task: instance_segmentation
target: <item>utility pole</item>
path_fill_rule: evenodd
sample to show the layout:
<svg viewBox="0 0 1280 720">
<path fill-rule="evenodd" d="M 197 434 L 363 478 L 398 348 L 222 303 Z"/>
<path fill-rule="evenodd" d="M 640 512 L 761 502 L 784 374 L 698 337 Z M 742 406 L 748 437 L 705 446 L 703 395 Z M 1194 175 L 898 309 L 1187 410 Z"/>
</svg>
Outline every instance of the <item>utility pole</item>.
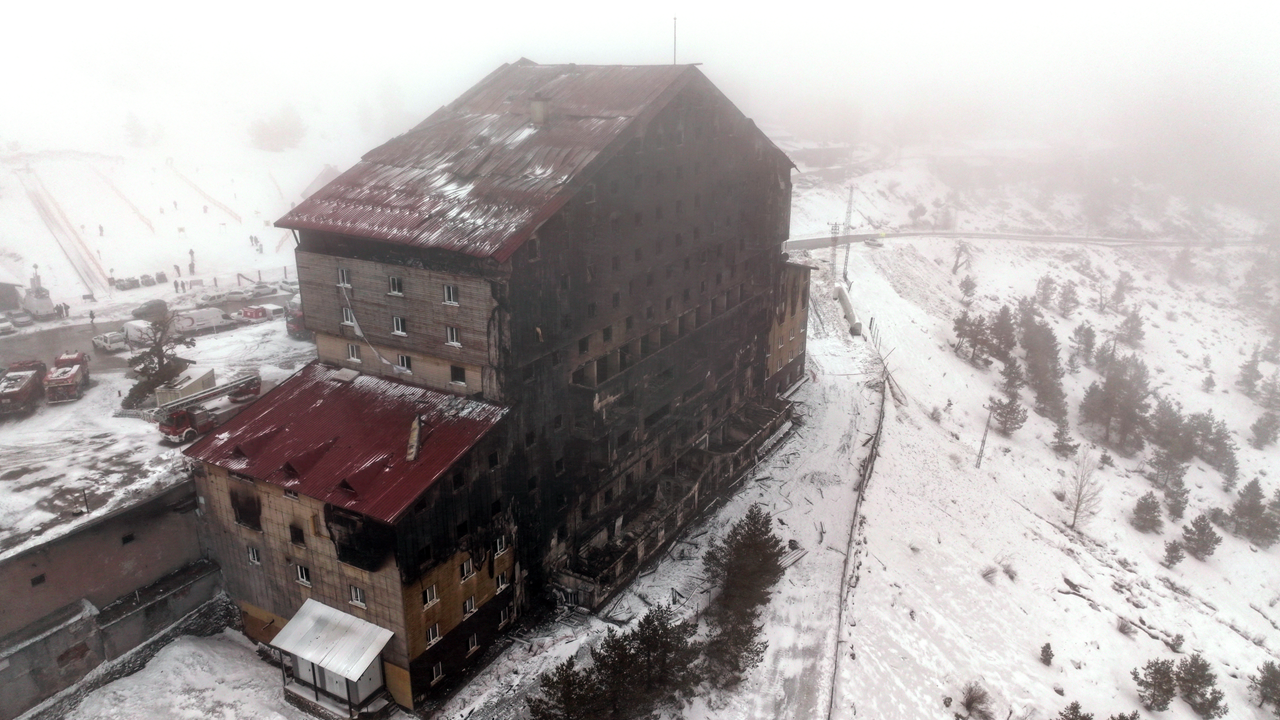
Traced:
<svg viewBox="0 0 1280 720">
<path fill-rule="evenodd" d="M 673 65 L 677 63 L 677 50 L 678 46 L 677 23 L 677 18 L 673 16 Z"/>
<path fill-rule="evenodd" d="M 840 232 L 840 225 L 836 222 L 832 222 L 830 225 L 832 235 L 831 242 L 831 264 L 833 276 L 836 263 L 836 253 Z"/>
<path fill-rule="evenodd" d="M 994 406 L 988 408 L 989 412 L 981 442 L 979 451 L 975 465 L 975 468 L 980 468 L 984 452 L 990 425 L 990 421 L 994 410 Z"/>
</svg>

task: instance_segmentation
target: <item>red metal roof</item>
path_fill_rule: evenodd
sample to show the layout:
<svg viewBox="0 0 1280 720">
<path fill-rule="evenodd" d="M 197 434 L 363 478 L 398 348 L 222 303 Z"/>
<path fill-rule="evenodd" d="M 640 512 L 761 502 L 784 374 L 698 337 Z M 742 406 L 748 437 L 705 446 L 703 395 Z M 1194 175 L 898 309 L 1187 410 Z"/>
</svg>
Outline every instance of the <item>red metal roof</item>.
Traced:
<svg viewBox="0 0 1280 720">
<path fill-rule="evenodd" d="M 654 113 L 701 72 L 691 65 L 628 66 L 537 65 L 525 59 L 499 68 L 448 106 L 441 108 L 413 129 L 366 154 L 360 162 L 293 209 L 275 224 L 290 229 L 326 231 L 427 248 L 439 248 L 504 261 L 577 191 L 570 182 L 641 115 Z M 547 101 L 548 119 L 542 126 L 532 122 L 530 107 L 535 95 Z"/>
<path fill-rule="evenodd" d="M 388 523 L 394 523 L 415 500 L 503 418 L 506 408 L 372 376 L 362 375 L 314 361 L 210 434 L 196 441 L 184 451 L 189 456 Z M 421 423 L 416 459 L 406 460 L 411 428 L 416 416 Z"/>
</svg>

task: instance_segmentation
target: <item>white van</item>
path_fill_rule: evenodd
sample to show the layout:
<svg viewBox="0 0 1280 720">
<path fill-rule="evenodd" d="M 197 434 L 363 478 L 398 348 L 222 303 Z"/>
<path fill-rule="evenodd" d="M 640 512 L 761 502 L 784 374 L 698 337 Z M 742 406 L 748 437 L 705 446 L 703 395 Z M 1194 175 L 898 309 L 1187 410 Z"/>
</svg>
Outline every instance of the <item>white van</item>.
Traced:
<svg viewBox="0 0 1280 720">
<path fill-rule="evenodd" d="M 205 293 L 199 296 L 196 301 L 197 308 L 206 308 L 225 301 L 227 293 L 222 291 L 215 291 L 213 292 Z"/>
<path fill-rule="evenodd" d="M 202 334 L 215 332 L 235 326 L 236 322 L 230 315 L 217 308 L 205 308 L 174 313 L 173 327 L 175 333 L 185 336 Z"/>
</svg>

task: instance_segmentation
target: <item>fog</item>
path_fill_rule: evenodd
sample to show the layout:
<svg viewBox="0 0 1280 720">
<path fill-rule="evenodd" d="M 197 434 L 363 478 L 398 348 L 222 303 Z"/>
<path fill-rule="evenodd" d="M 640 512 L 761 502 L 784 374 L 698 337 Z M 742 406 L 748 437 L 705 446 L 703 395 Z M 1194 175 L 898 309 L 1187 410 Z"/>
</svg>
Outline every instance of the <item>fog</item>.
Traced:
<svg viewBox="0 0 1280 720">
<path fill-rule="evenodd" d="M 673 17 L 678 17 L 677 62 L 696 62 L 748 115 L 804 138 L 893 144 L 1036 141 L 1060 148 L 1091 149 L 1116 171 L 1264 206 L 1277 198 L 1280 169 L 1280 12 L 1259 2 L 1201 4 L 1078 2 L 1056 5 L 1022 2 L 948 3 L 605 3 L 364 3 L 339 10 L 338 4 L 233 2 L 183 5 L 125 1 L 78 6 L 28 3 L 5 11 L 10 34 L 0 52 L 5 77 L 0 116 L 0 150 L 110 148 L 131 113 L 190 152 L 212 152 L 223 142 L 242 142 L 247 122 L 291 103 L 344 161 L 361 150 L 330 117 L 372 118 L 382 136 L 401 132 L 502 64 L 525 56 L 538 62 L 653 64 L 673 61 Z"/>
</svg>

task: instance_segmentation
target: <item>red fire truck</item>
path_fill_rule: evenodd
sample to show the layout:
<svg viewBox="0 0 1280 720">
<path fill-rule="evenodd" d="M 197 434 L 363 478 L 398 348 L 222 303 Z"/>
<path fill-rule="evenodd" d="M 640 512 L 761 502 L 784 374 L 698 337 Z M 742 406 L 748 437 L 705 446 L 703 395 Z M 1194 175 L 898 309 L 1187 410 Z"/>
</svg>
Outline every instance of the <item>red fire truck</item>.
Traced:
<svg viewBox="0 0 1280 720">
<path fill-rule="evenodd" d="M 258 396 L 261 391 L 260 375 L 250 374 L 236 379 L 230 382 L 166 404 L 156 409 L 159 420 L 159 430 L 166 440 L 176 443 L 187 442 L 219 425 L 239 412 L 244 406 L 239 404 Z"/>
<path fill-rule="evenodd" d="M 90 356 L 82 352 L 66 352 L 54 360 L 54 369 L 46 375 L 44 385 L 48 404 L 76 401 L 81 398 L 90 381 Z"/>
<path fill-rule="evenodd" d="M 43 362 L 31 360 L 12 363 L 6 373 L 0 377 L 0 415 L 4 415 L 32 411 L 44 393 L 43 383 L 47 370 Z"/>
</svg>

